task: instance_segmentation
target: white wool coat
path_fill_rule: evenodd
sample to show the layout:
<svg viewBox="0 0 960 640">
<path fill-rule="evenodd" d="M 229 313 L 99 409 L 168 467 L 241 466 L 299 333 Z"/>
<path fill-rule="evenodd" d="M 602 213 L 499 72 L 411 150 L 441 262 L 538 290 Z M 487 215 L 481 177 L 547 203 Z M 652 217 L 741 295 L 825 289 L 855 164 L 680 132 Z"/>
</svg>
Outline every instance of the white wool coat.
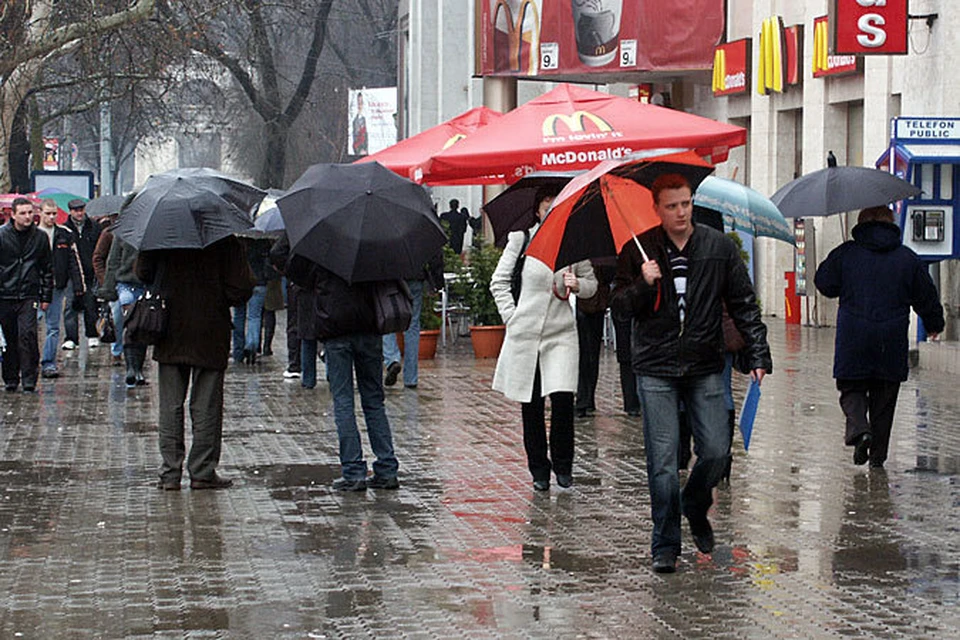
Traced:
<svg viewBox="0 0 960 640">
<path fill-rule="evenodd" d="M 579 280 L 578 297 L 587 298 L 595 294 L 598 284 L 590 261 L 582 261 L 556 272 L 539 260 L 527 256 L 523 266 L 520 298 L 515 306 L 510 289 L 511 276 L 517 259 L 524 247 L 524 233 L 520 231 L 509 233 L 507 244 L 491 280 L 490 288 L 506 327 L 506 333 L 493 380 L 493 388 L 514 401 L 528 402 L 532 400 L 534 376 L 539 358 L 542 396 L 557 392 L 577 392 L 578 377 L 579 344 L 574 310 L 569 301 L 558 298 L 554 293 L 554 285 L 563 294 L 563 272 L 572 268 Z"/>
</svg>

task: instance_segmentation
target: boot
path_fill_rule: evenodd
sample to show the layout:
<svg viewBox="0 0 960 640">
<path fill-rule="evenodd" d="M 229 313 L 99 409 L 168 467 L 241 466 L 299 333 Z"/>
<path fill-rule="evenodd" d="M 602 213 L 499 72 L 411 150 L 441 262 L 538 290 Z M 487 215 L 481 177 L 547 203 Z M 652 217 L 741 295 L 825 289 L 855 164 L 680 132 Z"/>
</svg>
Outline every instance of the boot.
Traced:
<svg viewBox="0 0 960 640">
<path fill-rule="evenodd" d="M 732 450 L 728 455 L 725 469 L 721 478 L 721 482 L 725 482 L 729 487 L 732 464 Z M 731 445 L 736 427 L 735 410 L 732 409 L 728 411 L 728 424 Z"/>
<path fill-rule="evenodd" d="M 132 346 L 124 346 L 124 358 L 126 365 L 125 383 L 127 388 L 132 388 L 136 386 L 138 370 L 136 364 L 138 347 L 130 345 Z"/>
<path fill-rule="evenodd" d="M 143 368 L 145 363 L 147 350 L 147 345 L 137 345 L 136 350 L 136 362 L 135 360 L 136 369 L 135 373 L 136 377 L 136 386 L 144 386 L 148 384 L 143 373 Z"/>
</svg>

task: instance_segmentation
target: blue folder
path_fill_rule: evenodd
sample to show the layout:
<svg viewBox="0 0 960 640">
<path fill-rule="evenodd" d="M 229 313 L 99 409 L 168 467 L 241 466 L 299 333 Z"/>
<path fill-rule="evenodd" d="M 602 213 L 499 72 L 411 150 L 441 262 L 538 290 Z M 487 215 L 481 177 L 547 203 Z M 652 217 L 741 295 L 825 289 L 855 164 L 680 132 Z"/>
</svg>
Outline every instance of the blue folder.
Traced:
<svg viewBox="0 0 960 640">
<path fill-rule="evenodd" d="M 740 414 L 739 425 L 744 444 L 744 449 L 748 451 L 761 393 L 760 386 L 755 380 L 751 380 L 751 382 L 744 399 Z"/>
</svg>

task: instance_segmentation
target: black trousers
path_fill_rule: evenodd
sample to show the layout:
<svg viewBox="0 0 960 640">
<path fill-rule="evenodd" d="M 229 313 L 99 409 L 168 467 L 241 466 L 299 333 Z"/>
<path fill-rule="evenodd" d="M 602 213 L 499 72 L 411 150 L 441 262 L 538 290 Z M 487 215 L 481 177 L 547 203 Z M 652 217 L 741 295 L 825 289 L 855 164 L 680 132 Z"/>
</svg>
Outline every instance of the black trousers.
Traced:
<svg viewBox="0 0 960 640">
<path fill-rule="evenodd" d="M 40 358 L 37 328 L 38 301 L 33 298 L 23 300 L 0 300 L 0 323 L 7 345 L 2 360 L 2 375 L 5 385 L 15 387 L 22 381 L 24 387 L 35 387 L 37 382 Z"/>
<path fill-rule="evenodd" d="M 632 367 L 632 350 L 631 346 L 632 336 L 632 320 L 623 321 L 614 319 L 614 324 L 616 340 L 616 352 L 620 370 L 621 389 L 623 396 L 623 407 L 625 412 L 639 413 L 641 407 L 638 392 L 636 375 Z"/>
<path fill-rule="evenodd" d="M 98 337 L 96 323 L 99 316 L 99 305 L 92 287 L 89 287 L 82 297 L 83 307 L 80 311 L 74 308 L 71 300 L 64 300 L 64 327 L 66 339 L 79 344 L 79 315 L 82 310 L 86 338 Z M 86 282 L 94 282 L 91 278 Z"/>
<path fill-rule="evenodd" d="M 584 313 L 577 310 L 577 325 L 579 345 L 579 372 L 578 387 L 576 399 L 576 410 L 595 410 L 595 392 L 598 380 L 605 312 L 595 313 Z"/>
<path fill-rule="evenodd" d="M 840 393 L 840 406 L 846 418 L 845 435 L 845 444 L 852 447 L 865 432 L 871 434 L 870 459 L 871 464 L 883 464 L 887 459 L 892 426 L 898 395 L 900 382 L 877 379 L 849 380 L 837 379 L 836 385 Z"/>
<path fill-rule="evenodd" d="M 298 286 L 292 283 L 288 282 L 287 289 L 287 304 L 286 311 L 287 315 L 286 336 L 288 359 L 288 370 L 294 372 L 300 372 L 301 368 L 301 343 L 298 328 L 298 295 L 300 290 Z"/>
<path fill-rule="evenodd" d="M 551 425 L 548 445 L 545 417 L 545 400 L 541 394 L 541 383 L 538 363 L 534 380 L 532 401 L 521 405 L 524 442 L 528 463 L 528 467 L 534 480 L 549 480 L 551 469 L 556 473 L 562 475 L 571 475 L 574 451 L 574 394 L 570 392 L 557 392 L 550 394 L 551 406 Z"/>
</svg>

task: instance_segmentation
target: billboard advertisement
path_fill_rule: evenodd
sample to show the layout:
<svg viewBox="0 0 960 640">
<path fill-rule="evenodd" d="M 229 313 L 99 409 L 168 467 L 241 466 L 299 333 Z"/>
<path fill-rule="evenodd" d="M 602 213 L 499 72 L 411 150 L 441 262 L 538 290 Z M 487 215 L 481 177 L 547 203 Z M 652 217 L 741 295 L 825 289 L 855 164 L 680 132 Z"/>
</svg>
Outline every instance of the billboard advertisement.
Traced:
<svg viewBox="0 0 960 640">
<path fill-rule="evenodd" d="M 814 28 L 812 74 L 816 78 L 856 73 L 861 70 L 860 57 L 851 55 L 839 55 L 831 54 L 829 49 L 830 41 L 830 28 L 828 16 L 822 16 L 814 19 Z"/>
<path fill-rule="evenodd" d="M 830 18 L 834 26 L 833 52 L 837 54 L 860 55 L 880 54 L 887 55 L 906 55 L 908 51 L 908 0 L 833 0 Z"/>
<path fill-rule="evenodd" d="M 716 48 L 714 56 L 714 62 L 712 88 L 715 97 L 747 93 L 748 89 L 751 63 L 751 39 L 747 38 L 724 44 Z"/>
<path fill-rule="evenodd" d="M 712 66 L 715 48 L 723 39 L 725 28 L 724 0 L 572 0 L 560 2 L 547 0 L 476 0 L 478 21 L 478 70 L 480 75 L 498 75 L 536 77 L 649 71 L 707 70 Z M 669 16 L 669 19 L 649 20 L 649 16 Z"/>
<path fill-rule="evenodd" d="M 362 156 L 378 152 L 396 143 L 397 137 L 396 115 L 397 111 L 397 91 L 396 87 L 368 88 L 349 91 L 348 118 L 348 155 Z"/>
</svg>

